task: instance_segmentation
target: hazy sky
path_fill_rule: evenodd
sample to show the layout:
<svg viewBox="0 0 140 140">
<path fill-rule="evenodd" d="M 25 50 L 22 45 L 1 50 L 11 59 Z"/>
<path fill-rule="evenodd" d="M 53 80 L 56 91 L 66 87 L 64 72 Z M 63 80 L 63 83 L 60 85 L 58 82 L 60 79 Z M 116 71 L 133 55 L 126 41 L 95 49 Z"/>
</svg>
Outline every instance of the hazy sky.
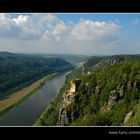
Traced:
<svg viewBox="0 0 140 140">
<path fill-rule="evenodd" d="M 132 53 L 130 54 L 140 53 L 140 14 L 41 14 L 37 13 L 32 14 L 27 13 L 9 14 L 4 14 L 0 13 L 0 51 L 20 52 L 25 53 L 54 53 L 77 54 L 83 54 L 87 55 L 102 54 L 117 54 Z"/>
</svg>

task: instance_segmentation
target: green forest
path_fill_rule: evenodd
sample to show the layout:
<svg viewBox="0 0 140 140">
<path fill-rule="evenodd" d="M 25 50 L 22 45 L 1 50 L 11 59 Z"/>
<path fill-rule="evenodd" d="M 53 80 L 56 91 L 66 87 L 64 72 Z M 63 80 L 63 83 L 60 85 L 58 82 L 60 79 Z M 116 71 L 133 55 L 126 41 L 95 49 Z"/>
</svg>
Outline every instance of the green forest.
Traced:
<svg viewBox="0 0 140 140">
<path fill-rule="evenodd" d="M 14 54 L 6 52 L 1 52 L 0 55 L 0 98 L 4 97 L 8 94 L 12 93 L 12 92 L 17 90 L 39 79 L 49 74 L 60 72 L 74 68 L 70 63 L 60 58 L 45 58 L 40 56 L 30 55 L 18 54 Z"/>
<path fill-rule="evenodd" d="M 115 55 L 117 56 L 93 57 L 89 58 L 87 62 L 81 67 L 75 70 L 68 74 L 64 85 L 60 92 L 55 98 L 48 106 L 43 114 L 39 119 L 35 125 L 52 126 L 56 125 L 75 126 L 136 126 L 140 125 L 140 64 L 140 55 Z M 76 88 L 75 92 L 70 92 L 71 80 L 75 84 Z M 75 82 L 78 81 L 78 84 Z"/>
</svg>

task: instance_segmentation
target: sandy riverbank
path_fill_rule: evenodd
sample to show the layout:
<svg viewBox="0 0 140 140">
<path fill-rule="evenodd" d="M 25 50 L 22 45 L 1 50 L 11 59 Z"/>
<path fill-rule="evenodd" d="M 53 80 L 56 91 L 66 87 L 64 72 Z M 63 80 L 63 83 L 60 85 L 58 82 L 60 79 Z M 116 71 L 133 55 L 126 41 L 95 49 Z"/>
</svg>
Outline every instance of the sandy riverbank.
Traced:
<svg viewBox="0 0 140 140">
<path fill-rule="evenodd" d="M 38 80 L 30 85 L 27 85 L 29 86 L 23 88 L 19 91 L 15 92 L 10 95 L 5 99 L 4 100 L 0 100 L 0 112 L 11 106 L 20 100 L 24 97 L 31 93 L 33 91 L 40 87 L 40 84 L 46 81 L 49 77 L 50 76 L 46 76 Z"/>
</svg>

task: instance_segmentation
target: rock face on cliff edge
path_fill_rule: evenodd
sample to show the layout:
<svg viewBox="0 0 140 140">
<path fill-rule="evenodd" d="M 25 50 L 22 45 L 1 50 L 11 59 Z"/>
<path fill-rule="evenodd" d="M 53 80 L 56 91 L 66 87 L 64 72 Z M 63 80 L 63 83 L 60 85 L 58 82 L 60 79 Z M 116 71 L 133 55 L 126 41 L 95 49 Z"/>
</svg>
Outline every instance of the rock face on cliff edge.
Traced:
<svg viewBox="0 0 140 140">
<path fill-rule="evenodd" d="M 124 124 L 128 123 L 128 122 L 133 115 L 134 115 L 134 111 L 130 111 L 126 116 L 124 120 Z"/>
<path fill-rule="evenodd" d="M 78 87 L 80 83 L 80 81 L 81 80 L 77 79 L 70 82 L 70 87 L 63 95 L 63 99 L 59 113 L 58 125 L 63 125 L 63 126 L 67 125 L 71 122 L 77 117 L 75 112 L 73 112 L 73 110 L 76 106 L 75 99 L 76 101 L 76 99 L 75 95 Z"/>
<path fill-rule="evenodd" d="M 108 99 L 108 103 L 106 107 L 104 107 L 104 106 L 100 108 L 100 112 L 102 113 L 107 111 L 108 110 L 109 110 L 117 105 L 118 101 L 123 98 L 123 97 L 125 93 L 125 91 L 136 90 L 140 90 L 140 82 L 135 80 L 136 81 L 131 82 L 133 81 L 128 81 L 126 84 L 122 85 L 118 85 L 114 90 L 110 91 L 110 94 Z"/>
<path fill-rule="evenodd" d="M 63 100 L 60 108 L 59 113 L 58 125 L 63 125 L 63 126 L 67 125 L 72 122 L 78 117 L 78 113 L 75 111 L 78 111 L 78 102 L 77 104 L 76 99 L 77 89 L 81 81 L 78 79 L 77 79 L 70 82 L 70 86 L 68 90 L 63 94 Z M 136 81 L 129 81 L 124 84 L 116 86 L 117 87 L 112 90 L 111 90 L 109 95 L 107 105 L 105 106 L 100 107 L 99 113 L 104 113 L 110 110 L 116 106 L 117 106 L 118 102 L 124 97 L 126 91 L 136 90 L 140 90 L 140 82 L 135 80 Z M 102 87 L 98 85 L 96 85 L 95 90 L 95 94 L 100 94 Z M 128 113 L 125 118 L 124 123 L 128 122 L 129 118 L 133 115 L 132 111 L 131 113 Z M 89 84 L 87 81 L 85 84 L 85 91 L 89 90 L 88 89 Z"/>
<path fill-rule="evenodd" d="M 108 107 L 109 109 L 115 106 L 116 105 L 119 98 L 119 95 L 116 89 L 115 89 L 111 91 L 110 94 L 108 101 Z"/>
</svg>

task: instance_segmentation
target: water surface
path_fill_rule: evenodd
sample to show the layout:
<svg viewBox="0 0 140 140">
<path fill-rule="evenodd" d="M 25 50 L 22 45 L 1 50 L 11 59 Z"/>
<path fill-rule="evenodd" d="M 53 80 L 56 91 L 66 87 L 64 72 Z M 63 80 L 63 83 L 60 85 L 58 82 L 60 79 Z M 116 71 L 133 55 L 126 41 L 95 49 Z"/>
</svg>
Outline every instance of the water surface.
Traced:
<svg viewBox="0 0 140 140">
<path fill-rule="evenodd" d="M 46 108 L 49 102 L 54 98 L 61 88 L 62 87 L 65 80 L 66 73 L 62 73 L 47 81 L 44 86 L 33 95 L 27 99 L 27 100 L 22 103 L 17 107 L 10 110 L 10 111 L 0 118 L 0 126 L 32 126 L 43 112 Z"/>
</svg>

